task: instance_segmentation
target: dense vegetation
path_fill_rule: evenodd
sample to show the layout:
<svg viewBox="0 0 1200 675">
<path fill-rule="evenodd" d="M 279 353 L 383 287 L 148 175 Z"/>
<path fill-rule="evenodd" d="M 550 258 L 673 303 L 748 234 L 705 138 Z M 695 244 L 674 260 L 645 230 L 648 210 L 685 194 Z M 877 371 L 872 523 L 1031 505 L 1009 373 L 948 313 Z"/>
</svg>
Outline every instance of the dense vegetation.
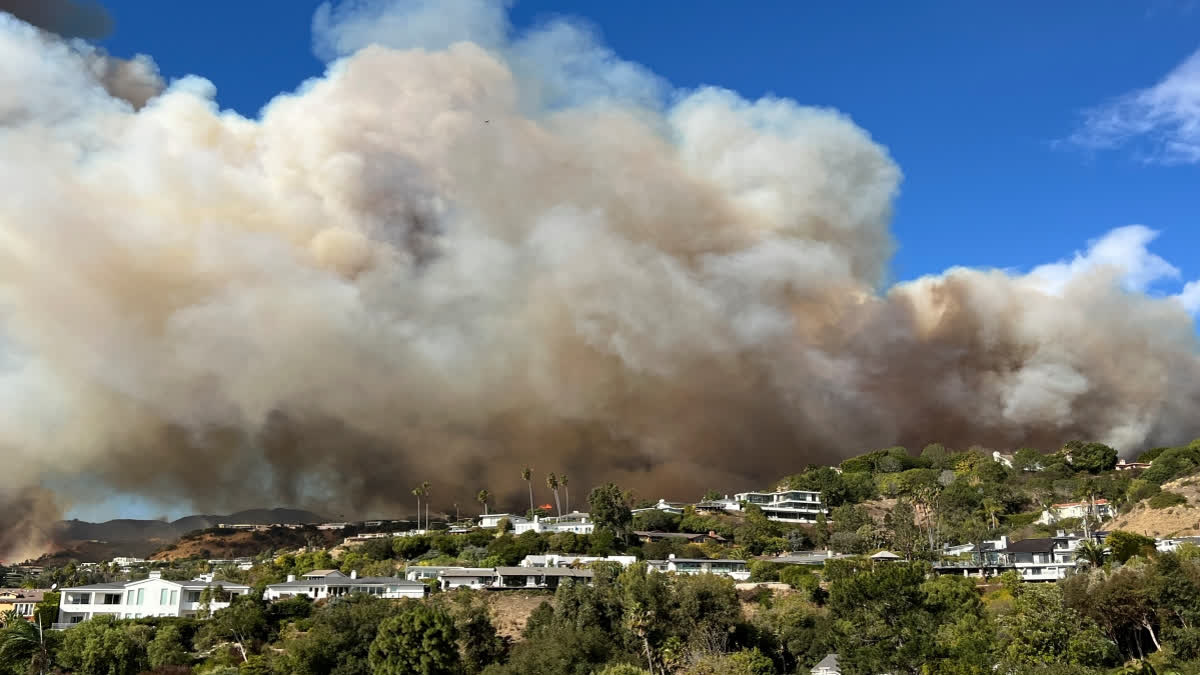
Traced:
<svg viewBox="0 0 1200 675">
<path fill-rule="evenodd" d="M 1154 540 L 1132 532 L 1112 531 L 1103 546 L 1081 546 L 1077 573 L 1056 584 L 1023 583 L 1014 572 L 990 580 L 934 575 L 930 564 L 946 544 L 968 543 L 1005 534 L 1017 539 L 1086 524 L 1073 520 L 1046 527 L 1032 523 L 1047 505 L 1061 501 L 1106 499 L 1122 510 L 1142 501 L 1151 509 L 1188 509 L 1187 499 L 1160 486 L 1200 471 L 1200 442 L 1152 452 L 1153 466 L 1140 473 L 1114 471 L 1117 453 L 1098 443 L 1073 443 L 1052 454 L 1020 449 L 1008 468 L 980 449 L 953 451 L 932 444 L 916 455 L 893 447 L 846 460 L 839 468 L 811 467 L 780 482 L 794 488 L 820 491 L 833 510 L 830 518 L 808 526 L 781 525 L 752 507 L 738 514 L 630 512 L 646 502 L 609 484 L 595 489 L 588 502 L 599 529 L 591 535 L 478 531 L 371 539 L 335 558 L 322 548 L 258 556 L 252 570 L 212 569 L 201 559 L 156 565 L 167 578 L 186 579 L 205 571 L 254 586 L 256 592 L 202 622 L 184 619 L 94 620 L 66 631 L 36 632 L 34 624 L 10 617 L 0 635 L 0 672 L 157 673 L 486 673 L 490 675 L 679 673 L 713 675 L 805 672 L 828 653 L 837 651 L 846 673 L 1109 673 L 1129 664 L 1159 672 L 1200 673 L 1200 550 L 1186 545 L 1171 554 L 1155 551 Z M 260 598 L 265 585 L 321 567 L 389 577 L 407 565 L 513 566 L 527 555 L 547 552 L 601 555 L 621 553 L 652 560 L 669 556 L 750 559 L 751 580 L 781 582 L 786 588 L 739 590 L 727 578 L 649 573 L 642 562 L 624 570 L 612 563 L 596 563 L 594 585 L 565 584 L 534 611 L 519 634 L 497 631 L 494 601 L 505 593 L 463 590 L 433 594 L 424 601 L 392 601 L 364 596 L 314 604 L 303 598 L 265 604 Z M 147 568 L 124 573 L 113 566 L 82 567 L 71 563 L 28 580 L 29 585 L 77 585 L 145 576 Z M 755 556 L 815 547 L 857 555 L 816 566 L 791 565 Z M 632 533 L 640 530 L 721 534 L 728 542 L 639 541 Z M 874 563 L 860 556 L 886 547 L 905 561 Z M 54 597 L 38 613 L 45 626 L 54 620 Z"/>
</svg>

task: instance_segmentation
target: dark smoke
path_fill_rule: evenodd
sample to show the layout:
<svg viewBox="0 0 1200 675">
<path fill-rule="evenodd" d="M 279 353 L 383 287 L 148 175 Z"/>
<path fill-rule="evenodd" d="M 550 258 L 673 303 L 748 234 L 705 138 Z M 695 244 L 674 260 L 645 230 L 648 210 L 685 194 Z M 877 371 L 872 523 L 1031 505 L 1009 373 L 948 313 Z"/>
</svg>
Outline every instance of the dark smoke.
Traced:
<svg viewBox="0 0 1200 675">
<path fill-rule="evenodd" d="M 0 12 L 6 12 L 23 21 L 40 28 L 67 38 L 99 39 L 107 36 L 113 31 L 113 19 L 107 10 L 97 2 L 70 0 L 0 0 Z"/>
</svg>

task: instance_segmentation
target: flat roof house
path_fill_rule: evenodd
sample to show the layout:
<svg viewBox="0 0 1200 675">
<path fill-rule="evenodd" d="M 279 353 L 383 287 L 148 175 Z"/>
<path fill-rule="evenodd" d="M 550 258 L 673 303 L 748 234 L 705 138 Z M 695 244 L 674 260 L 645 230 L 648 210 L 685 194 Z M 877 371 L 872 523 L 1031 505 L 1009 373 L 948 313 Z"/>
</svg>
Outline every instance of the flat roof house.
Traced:
<svg viewBox="0 0 1200 675">
<path fill-rule="evenodd" d="M 208 610 L 214 611 L 228 607 L 234 597 L 249 593 L 250 586 L 231 582 L 198 580 L 176 581 L 162 579 L 160 571 L 150 572 L 149 578 L 137 581 L 99 584 L 61 589 L 58 621 L 55 628 L 66 627 L 100 615 L 107 615 L 119 618 L 137 618 L 154 616 L 193 617 L 203 609 L 201 595 L 206 588 L 220 589 L 220 593 L 209 603 Z"/>
<path fill-rule="evenodd" d="M 750 574 L 745 560 L 717 559 L 702 559 L 678 558 L 671 554 L 667 560 L 651 560 L 647 561 L 651 569 L 663 572 L 671 572 L 690 575 L 701 574 L 711 574 L 730 577 L 738 581 L 744 581 L 750 578 Z"/>
<path fill-rule="evenodd" d="M 563 579 L 570 579 L 589 584 L 594 577 L 593 571 L 589 569 L 557 568 L 544 567 L 495 567 L 496 579 L 495 588 L 511 589 L 516 588 L 527 588 L 556 589 Z"/>
<path fill-rule="evenodd" d="M 749 492 L 736 494 L 735 497 L 739 503 L 753 504 L 758 506 L 769 520 L 781 522 L 800 523 L 815 523 L 819 515 L 827 515 L 827 511 L 821 500 L 820 492 L 800 490 L 786 490 L 771 493 Z"/>
<path fill-rule="evenodd" d="M 533 521 L 513 522 L 513 533 L 520 534 L 527 531 L 556 533 L 563 532 L 572 532 L 578 534 L 591 534 L 594 529 L 594 524 L 587 513 L 574 512 L 556 517 L 543 517 L 535 515 Z"/>
<path fill-rule="evenodd" d="M 423 598 L 429 589 L 424 583 L 397 577 L 358 577 L 357 572 L 353 570 L 349 577 L 337 570 L 317 570 L 296 579 L 295 575 L 289 575 L 287 582 L 268 585 L 264 593 L 264 600 L 276 600 L 304 595 L 313 600 L 331 599 L 356 594 L 364 594 L 387 598 Z"/>
</svg>

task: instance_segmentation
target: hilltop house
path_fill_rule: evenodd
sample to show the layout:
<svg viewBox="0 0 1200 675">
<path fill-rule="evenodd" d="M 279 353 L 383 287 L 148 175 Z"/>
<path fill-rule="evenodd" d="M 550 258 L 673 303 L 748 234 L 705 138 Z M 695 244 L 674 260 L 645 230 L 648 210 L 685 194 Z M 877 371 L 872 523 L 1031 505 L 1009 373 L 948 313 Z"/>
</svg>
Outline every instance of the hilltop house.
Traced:
<svg viewBox="0 0 1200 675">
<path fill-rule="evenodd" d="M 750 573 L 745 560 L 702 559 L 677 558 L 674 554 L 670 554 L 666 560 L 646 560 L 651 569 L 662 572 L 671 572 L 690 575 L 701 574 L 711 574 L 729 577 L 737 581 L 745 581 L 749 579 Z"/>
<path fill-rule="evenodd" d="M 1040 524 L 1053 524 L 1063 519 L 1074 518 L 1082 518 L 1090 511 L 1091 517 L 1102 521 L 1108 519 L 1112 514 L 1111 506 L 1106 499 L 1097 499 L 1090 503 L 1085 501 L 1068 503 L 1054 504 L 1048 509 L 1044 510 L 1042 514 L 1036 522 Z"/>
<path fill-rule="evenodd" d="M 250 586 L 229 582 L 199 580 L 177 581 L 162 579 L 160 572 L 154 571 L 146 579 L 128 582 L 106 583 L 61 589 L 57 628 L 66 627 L 100 615 L 109 615 L 118 618 L 137 618 L 155 616 L 190 617 L 205 609 L 212 611 L 228 607 L 234 597 L 249 593 Z M 216 596 L 205 607 L 201 596 L 205 589 L 213 589 Z"/>
<path fill-rule="evenodd" d="M 740 510 L 740 506 L 737 500 L 732 499 L 727 495 L 722 498 L 710 500 L 702 501 L 694 505 L 694 510 L 699 514 L 718 514 L 730 511 L 736 511 Z"/>
<path fill-rule="evenodd" d="M 935 572 L 978 576 L 994 576 L 1008 570 L 1016 570 L 1025 581 L 1056 581 L 1072 573 L 1076 567 L 1075 554 L 1078 547 L 1086 538 L 1059 531 L 1055 536 L 1010 542 L 1005 535 L 996 540 L 982 542 L 982 554 L 977 554 L 973 545 L 945 548 L 945 554 L 973 553 L 972 560 L 952 561 L 942 560 L 934 565 Z M 1101 532 L 1093 536 L 1096 541 L 1102 540 Z"/>
<path fill-rule="evenodd" d="M 801 490 L 786 490 L 770 493 L 749 492 L 735 494 L 736 502 L 757 505 L 768 519 L 773 521 L 795 523 L 814 523 L 819 515 L 828 515 L 822 502 L 820 492 Z"/>
<path fill-rule="evenodd" d="M 525 522 L 517 522 L 512 520 L 514 534 L 520 534 L 529 531 L 540 533 L 545 532 L 549 533 L 572 532 L 578 534 L 591 534 L 594 530 L 594 524 L 591 520 L 589 514 L 575 511 L 571 513 L 556 517 L 543 517 L 536 514 L 532 521 L 520 519 Z"/>
<path fill-rule="evenodd" d="M 1120 458 L 1115 468 L 1116 470 L 1121 471 L 1143 470 L 1149 468 L 1152 464 L 1147 462 L 1129 461 Z"/>
<path fill-rule="evenodd" d="M 616 563 L 624 567 L 634 564 L 637 560 L 636 556 L 613 555 L 609 556 L 587 556 L 550 553 L 552 554 L 538 555 L 532 554 L 528 555 L 517 564 L 522 567 L 553 567 L 557 568 L 576 567 L 598 562 L 607 562 Z"/>
<path fill-rule="evenodd" d="M 519 515 L 507 513 L 493 513 L 479 516 L 479 528 L 498 528 L 501 520 L 507 519 L 514 528 L 519 524 L 530 523 L 529 519 Z"/>
<path fill-rule="evenodd" d="M 357 571 L 352 571 L 349 577 L 337 570 L 315 570 L 297 579 L 295 575 L 289 575 L 286 582 L 267 585 L 263 599 L 270 600 L 300 596 L 306 596 L 313 600 L 331 599 L 359 593 L 386 598 L 422 598 L 426 595 L 428 588 L 423 582 L 395 577 L 358 577 Z"/>
<path fill-rule="evenodd" d="M 653 511 L 661 511 L 667 513 L 679 515 L 683 514 L 683 508 L 684 504 L 676 502 L 669 502 L 660 498 L 657 503 L 649 507 L 633 509 L 631 513 L 635 514 Z"/>
<path fill-rule="evenodd" d="M 810 675 L 841 675 L 842 672 L 838 664 L 838 655 L 835 653 L 830 653 L 811 669 Z"/>
<path fill-rule="evenodd" d="M 52 591 L 40 589 L 18 589 L 0 589 L 0 614 L 15 610 L 23 617 L 27 619 L 33 619 L 36 604 L 43 601 L 45 594 Z"/>
</svg>

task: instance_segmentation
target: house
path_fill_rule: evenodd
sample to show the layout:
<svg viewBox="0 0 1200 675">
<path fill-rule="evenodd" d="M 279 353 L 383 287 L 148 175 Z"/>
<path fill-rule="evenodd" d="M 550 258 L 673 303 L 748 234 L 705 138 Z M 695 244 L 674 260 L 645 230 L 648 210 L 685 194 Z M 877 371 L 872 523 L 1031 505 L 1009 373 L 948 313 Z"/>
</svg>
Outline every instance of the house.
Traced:
<svg viewBox="0 0 1200 675">
<path fill-rule="evenodd" d="M 519 524 L 530 523 L 529 519 L 519 515 L 506 513 L 499 513 L 495 514 L 487 514 L 479 516 L 479 528 L 497 528 L 501 520 L 507 519 L 514 528 Z"/>
<path fill-rule="evenodd" d="M 496 586 L 497 576 L 495 568 L 453 568 L 440 571 L 438 578 L 440 587 L 444 590 L 450 590 L 463 587 L 475 589 L 490 588 Z"/>
<path fill-rule="evenodd" d="M 660 498 L 657 503 L 649 507 L 635 509 L 631 510 L 633 514 L 654 511 L 661 511 L 667 513 L 679 515 L 683 514 L 683 503 L 669 502 Z"/>
<path fill-rule="evenodd" d="M 1190 544 L 1194 546 L 1200 546 L 1200 537 L 1196 536 L 1191 536 L 1187 537 L 1183 537 L 1163 539 L 1156 540 L 1156 549 L 1160 552 L 1175 552 L 1181 545 Z"/>
<path fill-rule="evenodd" d="M 801 490 L 786 490 L 770 493 L 749 492 L 736 494 L 735 497 L 739 503 L 752 504 L 757 505 L 769 520 L 781 522 L 800 523 L 815 523 L 819 515 L 828 515 L 822 502 L 820 492 Z"/>
<path fill-rule="evenodd" d="M 749 579 L 750 574 L 745 560 L 703 559 L 678 558 L 672 553 L 667 560 L 652 560 L 646 561 L 651 569 L 662 572 L 669 572 L 692 575 L 699 574 L 711 574 L 730 577 L 737 581 L 745 581 Z"/>
<path fill-rule="evenodd" d="M 723 543 L 728 540 L 712 531 L 704 534 L 698 533 L 675 533 L 655 531 L 635 531 L 634 534 L 643 542 L 648 543 L 656 541 L 673 540 L 699 544 L 706 542 L 714 542 Z"/>
<path fill-rule="evenodd" d="M 1009 570 L 1015 570 L 1027 581 L 1055 581 L 1072 573 L 1076 566 L 1075 553 L 1080 543 L 1085 542 L 1087 538 L 1059 531 L 1055 536 L 1011 542 L 1003 536 L 996 540 L 982 542 L 978 553 L 973 545 L 944 547 L 944 555 L 971 553 L 971 560 L 941 560 L 934 564 L 934 571 L 940 574 L 961 574 L 965 576 L 995 576 Z M 1091 537 L 1095 542 L 1103 541 L 1105 533 L 1097 532 Z"/>
<path fill-rule="evenodd" d="M 115 565 L 119 567 L 124 571 L 128 571 L 132 567 L 138 565 L 144 564 L 148 561 L 142 558 L 130 557 L 114 557 L 111 562 Z"/>
<path fill-rule="evenodd" d="M 1103 521 L 1111 517 L 1112 511 L 1110 504 L 1106 499 L 1098 499 L 1090 503 L 1085 501 L 1057 504 L 1053 504 L 1050 508 L 1045 510 L 1036 522 L 1040 524 L 1053 524 L 1063 519 L 1074 518 L 1082 518 L 1090 511 L 1092 518 Z"/>
<path fill-rule="evenodd" d="M 518 564 L 522 567 L 577 567 L 597 562 L 607 562 L 616 563 L 626 568 L 637 561 L 636 556 L 587 556 L 558 554 L 532 555 L 525 556 Z"/>
<path fill-rule="evenodd" d="M 438 566 L 412 565 L 405 568 L 404 575 L 407 580 L 421 582 L 431 579 L 439 579 L 442 573 L 448 570 L 458 570 L 469 569 L 458 566 Z"/>
<path fill-rule="evenodd" d="M 1146 462 L 1130 462 L 1124 459 L 1119 459 L 1115 469 L 1119 471 L 1124 471 L 1143 470 L 1150 467 L 1152 463 Z"/>
<path fill-rule="evenodd" d="M 727 494 L 724 498 L 702 501 L 694 505 L 694 510 L 699 514 L 707 513 L 712 514 L 718 514 L 733 511 L 740 511 L 740 506 L 736 499 L 732 499 Z"/>
<path fill-rule="evenodd" d="M 65 627 L 101 615 L 109 615 L 119 618 L 136 618 L 156 616 L 191 617 L 205 609 L 215 611 L 229 606 L 233 598 L 250 592 L 250 586 L 229 582 L 204 580 L 174 581 L 161 578 L 161 572 L 153 571 L 147 579 L 128 582 L 106 583 L 61 589 L 58 621 L 54 627 Z M 201 596 L 206 589 L 211 589 L 217 594 L 205 607 Z"/>
<path fill-rule="evenodd" d="M 0 589 L 0 614 L 6 613 L 10 611 L 16 611 L 23 617 L 31 620 L 34 615 L 34 610 L 37 603 L 42 602 L 45 594 L 51 592 L 50 590 L 36 589 L 18 589 Z"/>
<path fill-rule="evenodd" d="M 264 600 L 276 600 L 304 595 L 313 600 L 331 599 L 356 594 L 372 595 L 384 598 L 423 598 L 429 589 L 424 583 L 396 577 L 358 577 L 356 570 L 347 576 L 336 570 L 319 570 L 302 576 L 299 580 L 295 575 L 289 575 L 286 582 L 268 585 L 264 593 Z"/>
<path fill-rule="evenodd" d="M 768 555 L 760 556 L 756 559 L 769 562 L 785 564 L 823 566 L 827 560 L 844 558 L 851 556 L 848 554 L 834 553 L 829 550 L 823 551 L 801 552 L 784 553 L 777 555 Z"/>
<path fill-rule="evenodd" d="M 903 560 L 902 557 L 889 551 L 883 550 L 885 551 L 880 551 L 870 556 L 869 559 L 876 562 L 891 562 Z"/>
<path fill-rule="evenodd" d="M 1003 454 L 998 451 L 993 451 L 992 455 L 993 461 L 1001 464 L 1007 468 L 1013 468 L 1013 455 L 1009 454 Z"/>
<path fill-rule="evenodd" d="M 571 579 L 579 582 L 590 583 L 594 576 L 593 570 L 588 569 L 523 567 L 496 567 L 495 571 L 496 577 L 494 588 L 502 589 L 525 588 L 556 589 L 563 579 Z"/>
<path fill-rule="evenodd" d="M 838 655 L 835 653 L 830 653 L 825 657 L 815 666 L 810 671 L 811 675 L 841 675 L 841 671 L 838 664 Z"/>
<path fill-rule="evenodd" d="M 551 533 L 570 532 L 578 534 L 591 534 L 594 530 L 594 524 L 591 520 L 589 514 L 576 511 L 562 516 L 554 517 L 543 517 L 535 514 L 533 521 L 513 522 L 514 533 L 519 534 L 529 531 L 540 533 L 545 532 Z"/>
</svg>

